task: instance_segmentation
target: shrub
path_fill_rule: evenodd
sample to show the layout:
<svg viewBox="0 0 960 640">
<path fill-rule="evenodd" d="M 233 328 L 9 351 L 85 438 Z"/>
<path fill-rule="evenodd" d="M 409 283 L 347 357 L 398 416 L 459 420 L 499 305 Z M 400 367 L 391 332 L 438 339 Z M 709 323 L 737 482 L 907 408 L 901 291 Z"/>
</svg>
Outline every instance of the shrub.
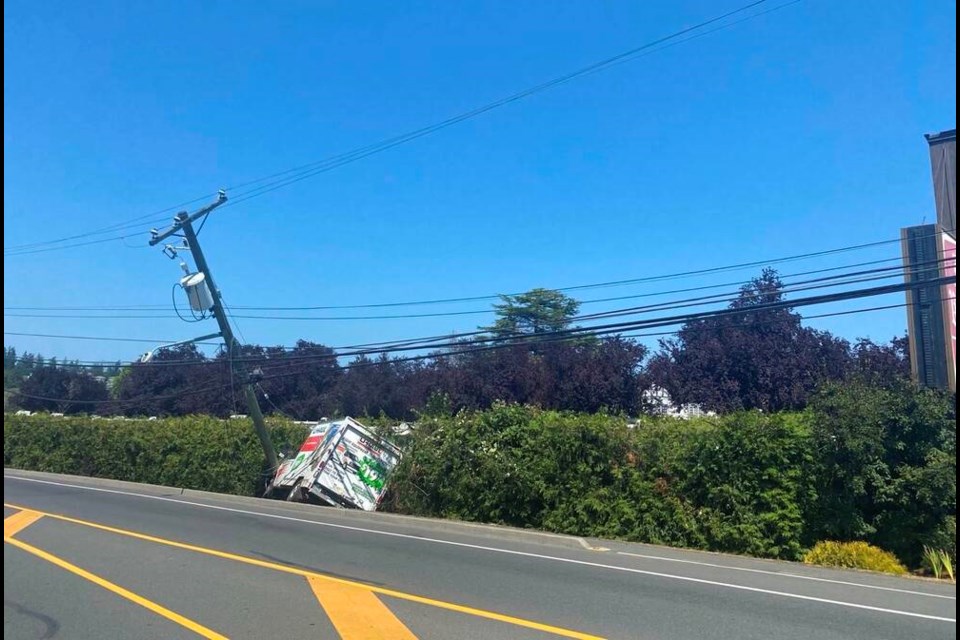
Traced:
<svg viewBox="0 0 960 640">
<path fill-rule="evenodd" d="M 679 488 L 686 500 L 697 506 L 698 520 L 708 548 L 719 551 L 795 560 L 800 558 L 803 551 L 801 543 L 804 526 L 803 507 L 815 500 L 811 467 L 809 428 L 803 416 L 785 413 L 770 415 L 754 412 L 740 412 L 712 421 L 689 450 L 686 461 L 686 478 Z"/>
<path fill-rule="evenodd" d="M 403 513 L 532 527 L 568 534 L 612 538 L 799 560 L 802 553 L 803 506 L 814 499 L 810 472 L 809 431 L 802 415 L 746 413 L 706 420 L 646 420 L 631 430 L 621 417 L 549 411 L 524 406 L 500 404 L 485 412 L 462 412 L 453 417 L 433 416 L 419 422 L 383 507 Z"/>
<path fill-rule="evenodd" d="M 907 570 L 892 553 L 886 551 L 862 541 L 848 542 L 820 541 L 804 557 L 804 562 L 808 564 L 875 571 L 900 575 L 906 574 Z"/>
<path fill-rule="evenodd" d="M 255 495 L 263 476 L 263 455 L 260 444 L 248 420 L 223 420 L 211 417 L 193 416 L 155 420 L 115 420 L 84 417 L 20 416 L 4 415 L 4 466 L 31 470 L 90 476 L 241 495 Z M 305 427 L 287 422 L 271 421 L 269 425 L 275 445 L 291 444 L 297 448 L 305 436 Z"/>
<path fill-rule="evenodd" d="M 944 551 L 956 566 L 956 431 L 954 406 L 943 395 L 906 386 L 875 388 L 856 384 L 824 388 L 809 411 L 798 413 L 743 412 L 693 420 L 645 417 L 631 427 L 619 416 L 552 411 L 514 404 L 496 403 L 490 410 L 452 413 L 441 397 L 402 441 L 405 453 L 382 504 L 384 509 L 408 514 L 504 524 L 567 533 L 796 560 L 817 540 L 861 540 L 889 550 L 912 567 L 921 566 L 924 545 Z M 4 423 L 4 465 L 247 495 L 256 494 L 263 455 L 248 421 L 194 416 L 147 421 L 5 415 Z M 302 426 L 280 421 L 269 422 L 275 443 L 298 446 L 306 433 Z M 393 422 L 383 416 L 368 423 L 383 430 Z M 837 566 L 862 566 L 845 559 L 825 563 Z"/>
<path fill-rule="evenodd" d="M 955 542 L 947 540 L 949 519 L 956 517 L 956 413 L 954 396 L 936 391 L 917 388 L 908 382 L 879 387 L 855 382 L 828 385 L 817 394 L 811 405 L 814 454 L 822 467 L 816 472 L 818 502 L 805 517 L 809 527 L 808 545 L 817 540 L 863 540 L 893 552 L 913 567 L 921 565 L 923 545 L 955 551 Z"/>
</svg>

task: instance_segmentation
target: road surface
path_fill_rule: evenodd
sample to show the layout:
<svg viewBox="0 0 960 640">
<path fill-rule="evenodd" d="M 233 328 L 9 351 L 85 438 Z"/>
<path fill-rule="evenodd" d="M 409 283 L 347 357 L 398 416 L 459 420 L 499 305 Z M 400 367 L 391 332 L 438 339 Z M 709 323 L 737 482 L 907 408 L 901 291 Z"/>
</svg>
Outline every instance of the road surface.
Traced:
<svg viewBox="0 0 960 640">
<path fill-rule="evenodd" d="M 481 639 L 521 638 L 736 639 L 956 639 L 956 589 L 954 585 L 644 545 L 583 539 L 502 528 L 348 511 L 69 476 L 6 470 L 4 477 L 4 639 L 208 638 Z"/>
</svg>

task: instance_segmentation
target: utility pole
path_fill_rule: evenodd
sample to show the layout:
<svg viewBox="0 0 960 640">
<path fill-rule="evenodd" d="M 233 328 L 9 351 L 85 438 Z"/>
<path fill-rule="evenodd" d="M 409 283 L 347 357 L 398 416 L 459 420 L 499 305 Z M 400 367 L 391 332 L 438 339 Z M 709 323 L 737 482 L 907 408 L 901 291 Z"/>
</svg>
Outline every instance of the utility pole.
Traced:
<svg viewBox="0 0 960 640">
<path fill-rule="evenodd" d="M 275 470 L 278 465 L 278 459 L 267 429 L 255 392 L 252 379 L 249 373 L 235 366 L 233 355 L 239 352 L 241 345 L 235 337 L 223 305 L 220 291 L 216 285 L 193 226 L 193 222 L 209 213 L 228 199 L 225 193 L 222 189 L 218 194 L 217 201 L 204 207 L 192 214 L 181 212 L 175 216 L 173 225 L 162 232 L 154 232 L 148 244 L 154 246 L 178 232 L 182 232 L 198 270 L 203 276 L 212 296 L 212 310 L 228 350 L 229 362 L 232 372 L 238 374 L 242 381 L 242 386 L 249 413 L 262 446 L 266 460 L 271 470 Z"/>
</svg>

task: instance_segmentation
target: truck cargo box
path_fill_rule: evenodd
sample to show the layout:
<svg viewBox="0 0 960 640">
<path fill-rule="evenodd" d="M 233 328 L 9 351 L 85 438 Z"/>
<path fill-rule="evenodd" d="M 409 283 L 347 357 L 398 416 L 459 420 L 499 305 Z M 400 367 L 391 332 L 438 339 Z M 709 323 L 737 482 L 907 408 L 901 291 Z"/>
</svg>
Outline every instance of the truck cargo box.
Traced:
<svg viewBox="0 0 960 640">
<path fill-rule="evenodd" d="M 385 492 L 389 476 L 401 459 L 401 451 L 390 442 L 377 436 L 356 420 L 347 417 L 340 420 L 319 423 L 313 428 L 296 456 L 281 463 L 267 491 L 268 496 L 286 495 L 288 500 L 295 501 L 307 500 L 336 506 L 373 511 L 379 506 Z"/>
</svg>

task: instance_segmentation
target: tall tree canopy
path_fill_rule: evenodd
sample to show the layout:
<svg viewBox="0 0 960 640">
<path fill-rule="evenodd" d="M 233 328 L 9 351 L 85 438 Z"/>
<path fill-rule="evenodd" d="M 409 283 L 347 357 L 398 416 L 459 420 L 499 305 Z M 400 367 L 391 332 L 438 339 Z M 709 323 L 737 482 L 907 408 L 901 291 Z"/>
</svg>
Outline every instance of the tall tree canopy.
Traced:
<svg viewBox="0 0 960 640">
<path fill-rule="evenodd" d="M 501 302 L 493 306 L 498 319 L 493 324 L 485 329 L 499 336 L 539 334 L 568 328 L 579 310 L 580 302 L 558 291 L 540 288 L 536 288 L 522 294 L 501 296 Z"/>
<path fill-rule="evenodd" d="M 745 312 L 695 320 L 684 324 L 676 338 L 661 341 L 661 351 L 651 362 L 649 372 L 652 380 L 669 391 L 674 400 L 683 403 L 698 403 L 711 410 L 759 409 L 773 411 L 803 407 L 812 391 L 824 380 L 844 378 L 849 364 L 849 344 L 829 333 L 801 326 L 801 315 L 786 307 L 770 308 L 765 306 L 783 301 L 783 285 L 775 269 L 766 269 L 760 276 L 742 287 L 737 298 L 730 303 L 729 308 Z"/>
</svg>

